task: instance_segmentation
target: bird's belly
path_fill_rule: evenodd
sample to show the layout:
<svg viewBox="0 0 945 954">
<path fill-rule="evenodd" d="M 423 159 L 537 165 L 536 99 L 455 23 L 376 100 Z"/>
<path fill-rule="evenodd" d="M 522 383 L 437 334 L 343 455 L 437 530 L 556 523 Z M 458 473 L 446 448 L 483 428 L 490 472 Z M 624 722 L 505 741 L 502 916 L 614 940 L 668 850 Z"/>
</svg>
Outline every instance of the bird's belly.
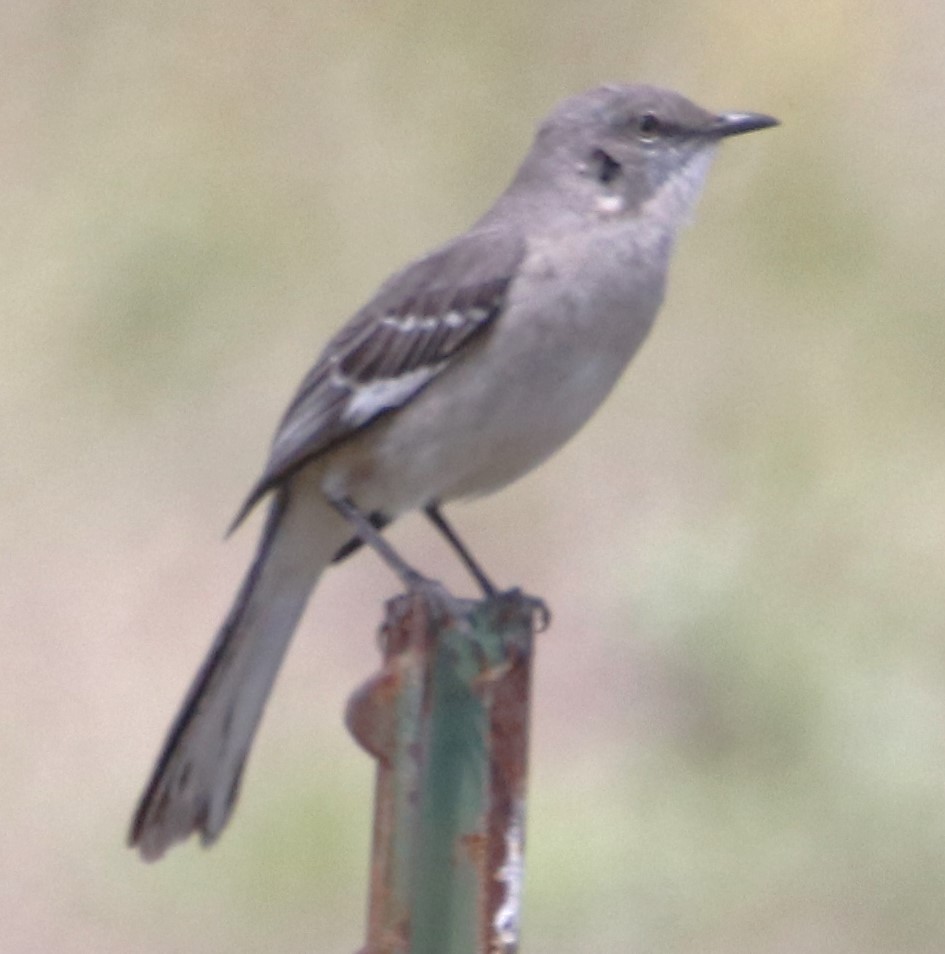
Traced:
<svg viewBox="0 0 945 954">
<path fill-rule="evenodd" d="M 626 363 L 613 361 L 609 355 L 602 356 L 584 353 L 564 366 L 562 362 L 543 360 L 541 354 L 534 354 L 509 370 L 505 383 L 474 394 L 456 410 L 454 420 L 461 421 L 470 439 L 464 468 L 456 468 L 454 482 L 443 490 L 443 497 L 459 497 L 483 494 L 499 488 L 523 475 L 555 452 L 583 426 L 610 392 Z"/>
<path fill-rule="evenodd" d="M 485 494 L 508 484 L 542 462 L 579 430 L 610 392 L 649 328 L 656 303 L 651 311 L 609 331 L 568 322 L 534 322 L 534 327 L 501 327 L 470 347 L 464 358 L 446 370 L 407 405 L 376 422 L 337 459 L 325 477 L 367 509 L 378 509 L 393 515 L 431 502 Z"/>
</svg>

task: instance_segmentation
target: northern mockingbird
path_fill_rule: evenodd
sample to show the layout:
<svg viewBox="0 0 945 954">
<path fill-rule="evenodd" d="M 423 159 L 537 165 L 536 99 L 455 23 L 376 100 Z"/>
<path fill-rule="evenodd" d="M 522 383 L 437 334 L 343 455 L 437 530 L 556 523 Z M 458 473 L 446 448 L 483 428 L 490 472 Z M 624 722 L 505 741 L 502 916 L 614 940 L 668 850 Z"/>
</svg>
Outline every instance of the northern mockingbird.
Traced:
<svg viewBox="0 0 945 954">
<path fill-rule="evenodd" d="M 471 229 L 392 276 L 330 342 L 302 383 L 277 430 L 267 465 L 237 517 L 236 524 L 264 497 L 270 497 L 268 516 L 255 560 L 184 702 L 137 809 L 129 839 L 149 861 L 195 831 L 207 845 L 218 836 L 232 812 L 247 754 L 290 639 L 320 573 L 363 541 L 373 545 L 409 585 L 420 579 L 384 542 L 379 529 L 405 512 L 422 509 L 447 536 L 488 594 L 493 590 L 437 509 L 445 501 L 488 493 L 520 477 L 552 454 L 582 426 L 606 397 L 650 329 L 663 297 L 666 274 L 676 234 L 689 217 L 720 139 L 777 124 L 772 117 L 750 113 L 710 113 L 675 93 L 646 86 L 608 85 L 562 101 L 540 125 L 533 145 L 506 191 Z"/>
</svg>

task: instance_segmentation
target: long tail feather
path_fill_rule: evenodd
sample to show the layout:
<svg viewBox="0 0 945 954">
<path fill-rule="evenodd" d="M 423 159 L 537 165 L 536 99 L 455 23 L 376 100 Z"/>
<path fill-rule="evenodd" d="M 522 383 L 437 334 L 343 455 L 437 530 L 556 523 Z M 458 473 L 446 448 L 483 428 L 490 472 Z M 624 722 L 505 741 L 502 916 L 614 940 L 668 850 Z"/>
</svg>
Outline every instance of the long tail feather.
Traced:
<svg viewBox="0 0 945 954">
<path fill-rule="evenodd" d="M 234 603 L 188 693 L 167 738 L 134 817 L 128 839 L 146 860 L 157 860 L 169 846 L 197 831 L 205 845 L 213 842 L 228 821 L 236 801 L 244 764 L 285 652 L 318 577 L 351 532 L 325 502 L 308 494 L 294 496 L 290 486 L 275 495 L 255 558 Z"/>
</svg>

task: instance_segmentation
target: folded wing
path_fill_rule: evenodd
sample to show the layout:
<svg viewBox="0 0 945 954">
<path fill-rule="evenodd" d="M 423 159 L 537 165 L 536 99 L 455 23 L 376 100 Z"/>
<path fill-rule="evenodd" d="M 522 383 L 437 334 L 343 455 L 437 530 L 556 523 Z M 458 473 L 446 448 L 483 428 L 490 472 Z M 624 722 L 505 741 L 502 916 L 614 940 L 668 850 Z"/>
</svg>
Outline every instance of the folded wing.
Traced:
<svg viewBox="0 0 945 954">
<path fill-rule="evenodd" d="M 234 521 L 234 528 L 261 498 L 302 465 L 391 410 L 403 406 L 462 353 L 464 348 L 499 317 L 524 255 L 524 242 L 519 236 L 482 230 L 469 233 L 414 263 L 387 281 L 373 298 L 332 339 L 297 391 L 276 432 L 267 466 Z"/>
</svg>

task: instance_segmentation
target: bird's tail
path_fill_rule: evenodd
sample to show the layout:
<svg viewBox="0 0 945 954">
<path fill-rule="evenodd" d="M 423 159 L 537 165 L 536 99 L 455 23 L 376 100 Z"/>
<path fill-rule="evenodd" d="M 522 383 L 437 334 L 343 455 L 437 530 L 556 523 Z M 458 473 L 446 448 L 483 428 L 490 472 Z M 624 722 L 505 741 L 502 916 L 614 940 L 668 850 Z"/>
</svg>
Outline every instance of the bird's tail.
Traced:
<svg viewBox="0 0 945 954">
<path fill-rule="evenodd" d="M 128 840 L 146 860 L 157 860 L 169 846 L 197 831 L 205 845 L 213 841 L 225 825 L 236 801 L 244 764 L 284 654 L 317 579 L 351 531 L 320 495 L 296 493 L 291 484 L 276 493 L 255 558 L 234 603 L 188 693 L 171 730 L 135 814 Z"/>
</svg>

